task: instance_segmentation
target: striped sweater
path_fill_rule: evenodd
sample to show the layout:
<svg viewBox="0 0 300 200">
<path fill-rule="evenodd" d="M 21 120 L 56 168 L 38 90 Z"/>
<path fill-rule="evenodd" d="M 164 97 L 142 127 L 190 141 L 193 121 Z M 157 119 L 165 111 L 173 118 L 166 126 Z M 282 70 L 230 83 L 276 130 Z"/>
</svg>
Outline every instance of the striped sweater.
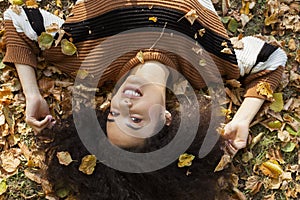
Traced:
<svg viewBox="0 0 300 200">
<path fill-rule="evenodd" d="M 108 81 L 116 81 L 129 70 L 141 62 L 136 56 L 138 52 L 142 51 L 144 60 L 157 60 L 170 67 L 175 69 L 184 75 L 196 89 L 204 87 L 210 82 L 217 80 L 216 74 L 220 74 L 223 79 L 241 79 L 246 89 L 245 97 L 252 97 L 265 98 L 257 93 L 256 88 L 258 83 L 262 81 L 268 82 L 274 91 L 280 81 L 287 58 L 285 53 L 279 48 L 273 46 L 255 37 L 243 37 L 244 49 L 233 49 L 226 31 L 209 0 L 137 0 L 131 1 L 117 0 L 113 1 L 105 0 L 89 0 L 87 1 L 78 1 L 73 10 L 73 15 L 67 18 L 65 22 L 61 19 L 40 9 L 43 19 L 44 28 L 55 22 L 64 29 L 72 38 L 77 48 L 77 55 L 69 56 L 62 54 L 60 45 L 41 52 L 36 42 L 38 36 L 31 26 L 23 8 L 19 15 L 8 9 L 4 14 L 6 33 L 7 51 L 3 61 L 7 64 L 17 63 L 29 65 L 33 67 L 37 67 L 37 58 L 42 57 L 64 72 L 74 77 L 80 68 L 85 70 L 94 77 L 100 77 L 99 86 Z M 192 23 L 183 16 L 195 10 L 194 21 L 196 22 Z M 222 52 L 226 47 L 231 53 Z M 148 20 L 155 16 L 158 21 Z M 154 28 L 156 32 L 149 29 L 144 28 Z M 199 33 L 204 30 L 203 35 Z"/>
</svg>

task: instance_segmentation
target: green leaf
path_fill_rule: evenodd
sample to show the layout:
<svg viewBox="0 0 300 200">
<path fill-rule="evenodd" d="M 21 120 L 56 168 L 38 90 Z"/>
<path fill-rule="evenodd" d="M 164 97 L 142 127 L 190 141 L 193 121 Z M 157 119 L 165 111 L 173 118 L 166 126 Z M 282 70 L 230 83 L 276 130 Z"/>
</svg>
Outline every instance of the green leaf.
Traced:
<svg viewBox="0 0 300 200">
<path fill-rule="evenodd" d="M 282 146 L 281 150 L 288 153 L 293 151 L 295 149 L 296 145 L 295 143 L 291 142 L 287 143 L 283 148 Z"/>
<path fill-rule="evenodd" d="M 42 50 L 50 49 L 54 40 L 53 36 L 51 34 L 44 32 L 38 37 L 38 42 L 39 46 L 41 49 Z"/>
<path fill-rule="evenodd" d="M 6 66 L 2 61 L 0 64 L 0 69 L 4 69 Z"/>
<path fill-rule="evenodd" d="M 281 128 L 282 124 L 279 120 L 275 120 L 277 121 L 271 121 L 267 123 L 269 124 L 267 124 L 269 127 L 273 129 L 277 129 Z"/>
<path fill-rule="evenodd" d="M 297 132 L 293 130 L 290 126 L 287 125 L 286 127 L 286 131 L 288 131 L 290 135 L 296 136 L 300 136 L 300 131 Z"/>
<path fill-rule="evenodd" d="M 230 21 L 231 17 L 230 16 L 226 16 L 221 18 L 222 23 L 226 24 Z"/>
<path fill-rule="evenodd" d="M 282 93 L 274 93 L 273 95 L 274 101 L 271 103 L 270 108 L 272 110 L 275 112 L 279 112 L 282 111 L 282 110 L 284 106 L 283 97 Z"/>
<path fill-rule="evenodd" d="M 60 198 L 64 198 L 68 196 L 70 192 L 70 189 L 68 188 L 61 188 L 56 191 L 56 195 Z"/>
<path fill-rule="evenodd" d="M 230 20 L 228 26 L 228 30 L 234 33 L 236 32 L 239 25 L 239 24 L 234 18 L 230 18 L 232 19 Z"/>
<path fill-rule="evenodd" d="M 6 180 L 1 180 L 0 185 L 0 195 L 4 194 L 6 191 L 8 187 L 7 186 Z"/>
</svg>

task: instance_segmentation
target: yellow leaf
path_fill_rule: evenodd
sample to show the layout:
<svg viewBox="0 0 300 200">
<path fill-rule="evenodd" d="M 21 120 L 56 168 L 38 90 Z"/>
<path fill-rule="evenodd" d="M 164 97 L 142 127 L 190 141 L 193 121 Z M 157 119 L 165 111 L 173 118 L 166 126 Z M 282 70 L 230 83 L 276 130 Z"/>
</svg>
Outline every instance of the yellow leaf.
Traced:
<svg viewBox="0 0 300 200">
<path fill-rule="evenodd" d="M 87 70 L 81 69 L 77 71 L 76 74 L 77 77 L 82 80 L 88 77 L 89 73 Z"/>
<path fill-rule="evenodd" d="M 143 53 L 142 51 L 139 51 L 136 56 L 137 59 L 143 64 L 144 64 L 144 60 Z"/>
<path fill-rule="evenodd" d="M 207 63 L 205 59 L 201 59 L 199 62 L 199 65 L 203 67 L 207 65 Z"/>
<path fill-rule="evenodd" d="M 272 15 L 265 18 L 265 25 L 268 26 L 272 24 L 274 24 L 278 22 L 278 18 L 277 13 L 273 13 Z"/>
<path fill-rule="evenodd" d="M 205 28 L 201 28 L 203 29 L 199 29 L 198 32 L 201 37 L 203 37 L 206 31 Z"/>
<path fill-rule="evenodd" d="M 149 17 L 149 21 L 157 22 L 158 18 L 157 20 L 157 17 L 156 17 L 152 16 L 154 17 Z"/>
<path fill-rule="evenodd" d="M 263 173 L 263 174 L 272 178 L 278 178 L 283 172 L 283 171 L 281 167 L 278 163 L 278 162 L 274 160 L 271 160 L 267 161 L 261 164 L 260 169 Z"/>
<path fill-rule="evenodd" d="M 79 171 L 83 172 L 84 174 L 91 175 L 94 171 L 96 164 L 97 159 L 95 155 L 88 155 L 84 157 L 83 156 L 82 161 L 79 167 Z"/>
<path fill-rule="evenodd" d="M 77 51 L 77 49 L 75 45 L 71 42 L 66 39 L 63 39 L 61 42 L 61 50 L 63 54 L 70 56 L 74 55 Z"/>
<path fill-rule="evenodd" d="M 73 158 L 72 160 L 70 153 L 69 155 L 69 152 L 57 152 L 57 155 L 56 155 L 58 159 L 60 164 L 67 166 L 72 162 L 73 162 Z"/>
<path fill-rule="evenodd" d="M 266 96 L 268 98 L 272 98 L 273 96 L 273 90 L 271 88 L 270 84 L 266 82 L 260 82 L 257 86 L 256 92 L 257 91 L 259 95 Z"/>
<path fill-rule="evenodd" d="M 273 96 L 274 101 L 271 103 L 270 108 L 272 110 L 275 112 L 279 112 L 282 111 L 282 110 L 284 106 L 283 97 L 282 93 L 274 93 Z"/>
<path fill-rule="evenodd" d="M 0 179 L 0 195 L 4 194 L 7 190 L 8 186 L 7 185 L 6 180 L 2 179 Z"/>
<path fill-rule="evenodd" d="M 180 155 L 178 161 L 179 159 L 178 166 L 178 167 L 182 167 L 191 166 L 192 164 L 193 159 L 194 161 L 195 156 L 190 154 L 185 153 Z"/>
<path fill-rule="evenodd" d="M 296 43 L 294 39 L 290 39 L 288 43 L 288 47 L 291 51 L 295 51 L 297 48 L 297 47 Z"/>
<path fill-rule="evenodd" d="M 191 23 L 192 26 L 194 22 L 198 17 L 199 17 L 196 12 L 196 10 L 192 10 L 194 9 L 190 10 L 184 17 Z"/>
<path fill-rule="evenodd" d="M 19 6 L 24 4 L 24 1 L 22 0 L 9 0 L 9 2 L 13 5 L 18 5 Z"/>
<path fill-rule="evenodd" d="M 56 0 L 56 6 L 60 8 L 62 8 L 62 4 L 61 0 Z"/>
</svg>

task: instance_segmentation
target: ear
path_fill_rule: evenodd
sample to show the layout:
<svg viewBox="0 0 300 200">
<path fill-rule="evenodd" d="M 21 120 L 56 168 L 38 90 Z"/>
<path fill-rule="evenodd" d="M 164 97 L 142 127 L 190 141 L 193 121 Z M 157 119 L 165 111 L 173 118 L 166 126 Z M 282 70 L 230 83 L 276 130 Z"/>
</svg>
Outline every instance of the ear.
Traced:
<svg viewBox="0 0 300 200">
<path fill-rule="evenodd" d="M 167 110 L 165 110 L 165 124 L 166 126 L 170 126 L 171 122 L 172 122 L 172 118 L 171 113 Z"/>
</svg>

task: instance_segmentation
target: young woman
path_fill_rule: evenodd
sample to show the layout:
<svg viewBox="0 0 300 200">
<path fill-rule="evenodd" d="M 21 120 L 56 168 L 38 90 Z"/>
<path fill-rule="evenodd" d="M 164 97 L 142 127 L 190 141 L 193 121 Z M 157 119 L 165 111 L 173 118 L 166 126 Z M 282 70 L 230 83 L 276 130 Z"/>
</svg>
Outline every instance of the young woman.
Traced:
<svg viewBox="0 0 300 200">
<path fill-rule="evenodd" d="M 241 40 L 245 46 L 241 49 L 234 49 L 224 28 L 218 17 L 210 0 L 185 0 L 163 1 L 159 0 L 111 1 L 107 0 L 103 1 L 88 0 L 86 1 L 77 1 L 72 13 L 65 21 L 43 10 L 27 8 L 20 8 L 20 13 L 16 13 L 13 9 L 8 9 L 4 14 L 6 34 L 7 51 L 3 61 L 7 64 L 14 64 L 18 72 L 26 99 L 26 122 L 38 132 L 47 127 L 51 127 L 54 123 L 53 117 L 49 114 L 48 105 L 41 96 L 36 82 L 35 71 L 38 57 L 42 57 L 69 75 L 76 76 L 76 72 L 83 69 L 94 77 L 101 77 L 98 83 L 99 88 L 107 81 L 117 82 L 126 72 L 130 74 L 111 101 L 111 111 L 108 117 L 107 134 L 110 141 L 115 144 L 124 147 L 138 146 L 143 144 L 145 138 L 149 137 L 162 127 L 156 124 L 167 121 L 161 116 L 165 109 L 165 85 L 169 76 L 169 68 L 174 69 L 182 74 L 191 84 L 196 89 L 205 87 L 208 83 L 205 79 L 206 74 L 213 83 L 216 73 L 225 79 L 240 79 L 246 89 L 244 101 L 230 123 L 226 125 L 224 134 L 234 149 L 238 150 L 245 147 L 248 136 L 249 125 L 266 98 L 257 91 L 257 85 L 262 82 L 267 83 L 274 90 L 279 83 L 287 57 L 281 49 L 254 37 L 246 37 Z M 77 54 L 71 55 L 66 55 L 61 52 L 61 44 L 42 51 L 37 44 L 38 38 L 53 22 L 66 32 L 65 39 L 73 42 L 77 49 Z M 188 61 L 190 57 L 194 57 L 196 44 L 200 44 L 206 55 L 212 59 L 202 68 Z M 159 28 L 162 32 L 141 32 L 128 33 L 126 31 L 149 27 Z M 144 46 L 137 48 L 125 37 L 129 35 L 138 41 L 145 41 Z M 195 42 L 195 47 L 185 41 L 176 39 L 178 32 Z M 104 42 L 125 31 L 121 36 L 122 40 L 109 43 Z M 112 59 L 114 52 L 123 54 L 116 59 Z M 130 44 L 134 46 L 129 52 L 124 52 Z M 113 62 L 103 64 L 103 60 L 110 58 Z M 217 70 L 211 70 L 211 65 L 215 65 Z M 162 40 L 166 35 L 170 40 Z M 52 33 L 55 39 L 58 34 Z M 173 52 L 165 49 L 173 48 Z M 175 34 L 166 30 L 173 30 Z M 163 48 L 159 48 L 161 41 Z"/>
</svg>

